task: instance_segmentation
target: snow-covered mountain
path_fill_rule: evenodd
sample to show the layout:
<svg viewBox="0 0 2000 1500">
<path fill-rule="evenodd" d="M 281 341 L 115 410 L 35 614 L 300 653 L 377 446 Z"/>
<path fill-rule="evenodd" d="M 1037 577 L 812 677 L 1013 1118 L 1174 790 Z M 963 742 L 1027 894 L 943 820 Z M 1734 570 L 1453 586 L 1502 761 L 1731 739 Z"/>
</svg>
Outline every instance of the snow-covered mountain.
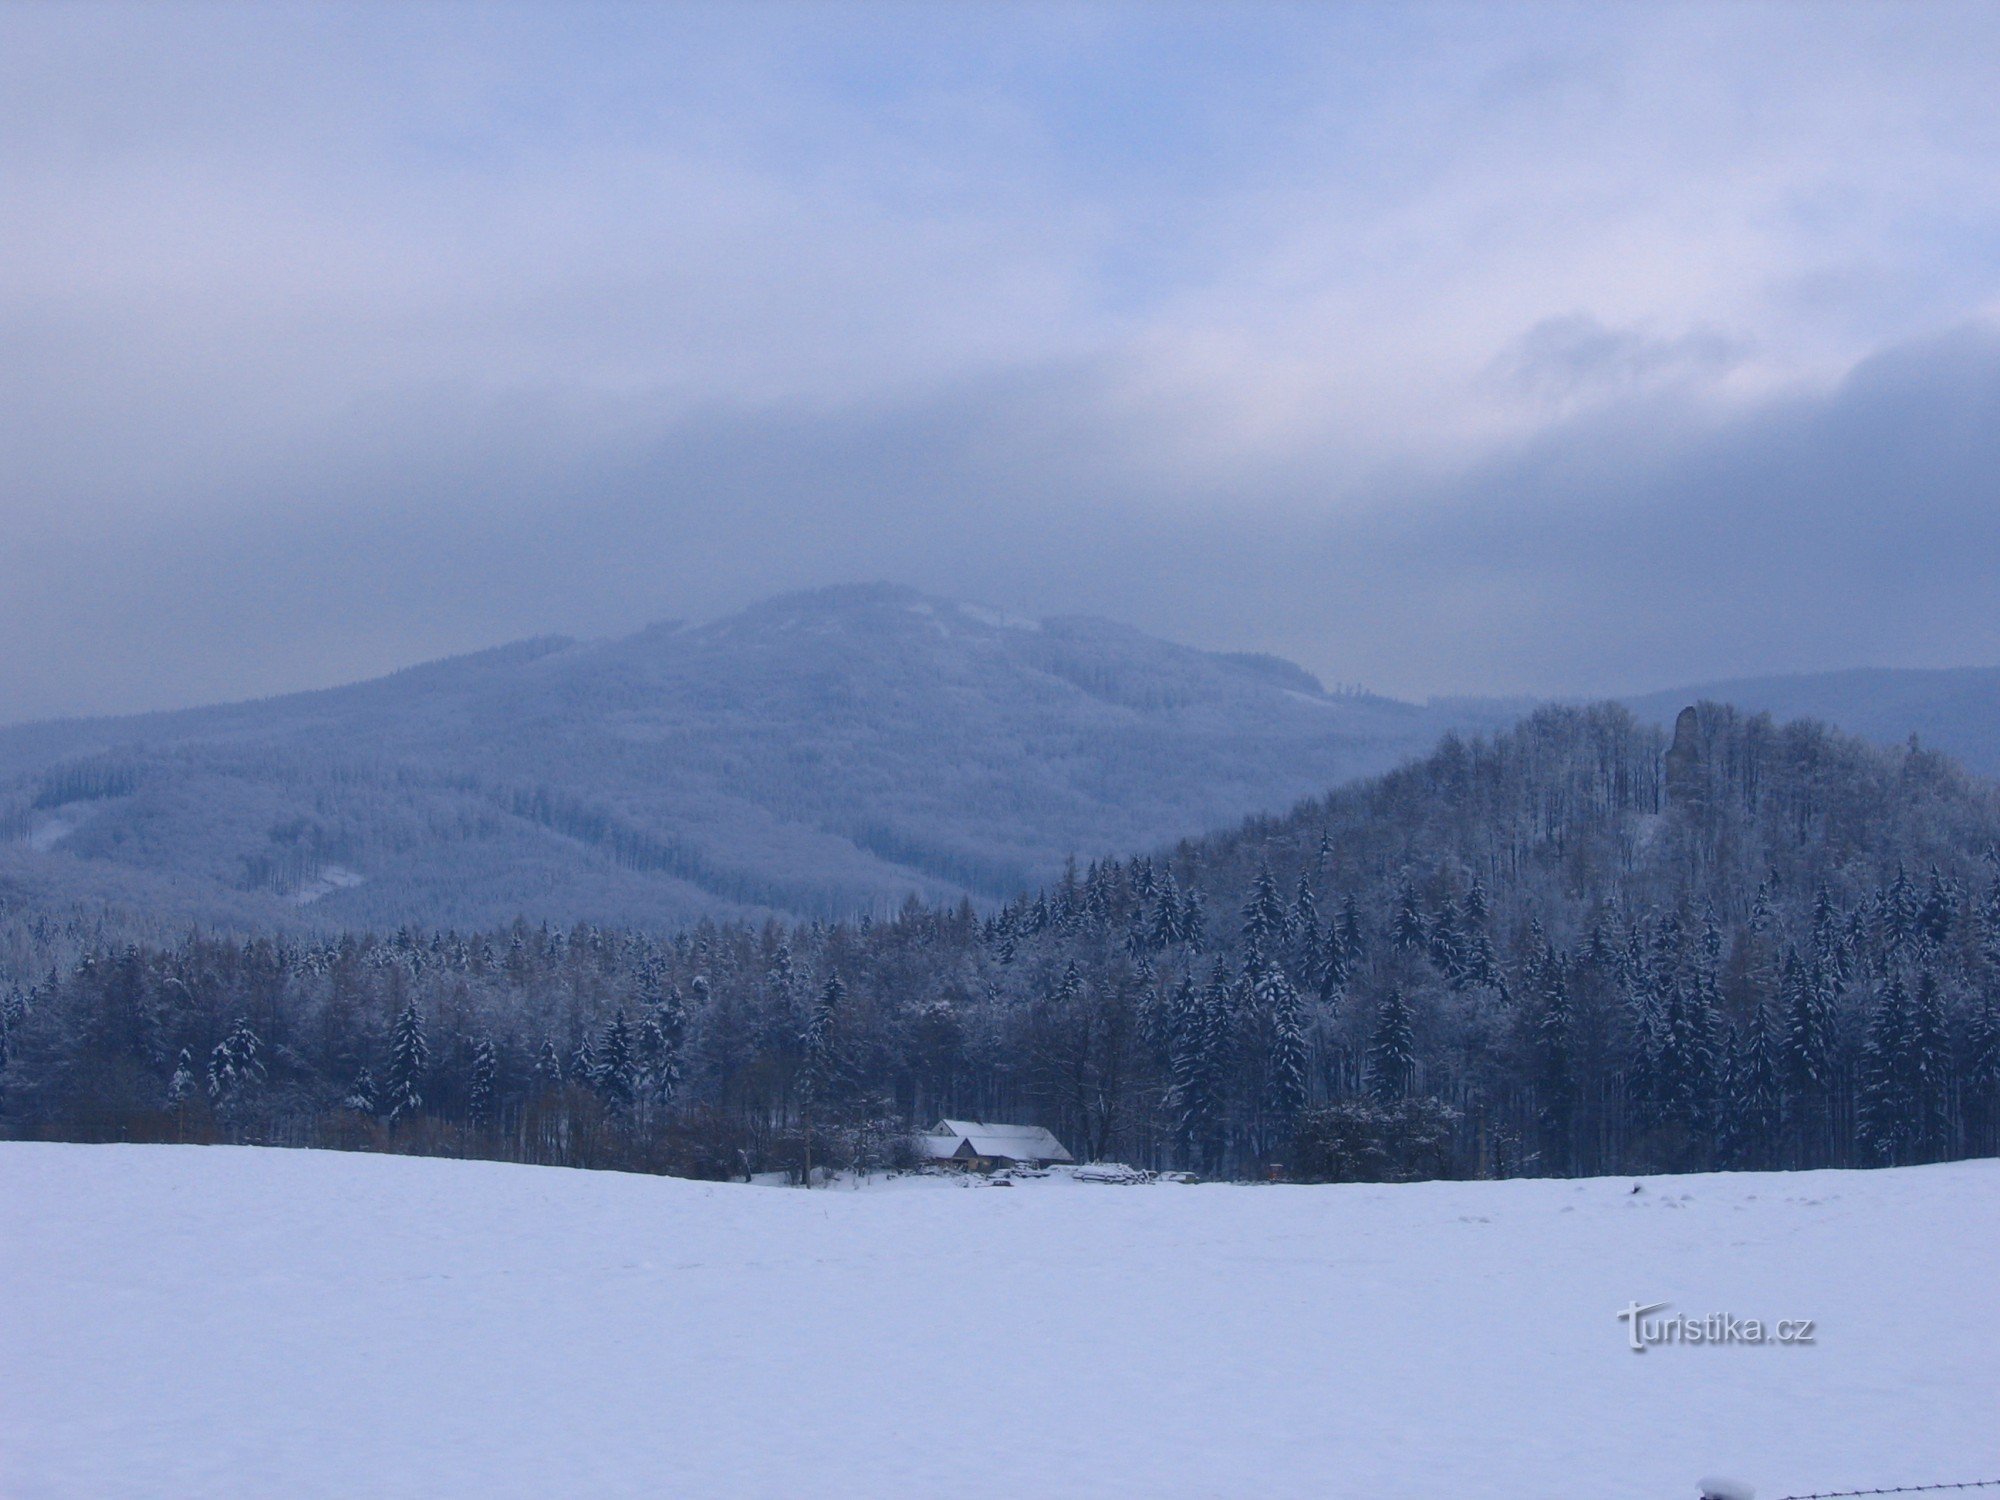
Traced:
<svg viewBox="0 0 2000 1500">
<path fill-rule="evenodd" d="M 905 898 L 1000 897 L 1052 875 L 1068 855 L 1125 854 L 1271 810 L 1428 749 L 1446 727 L 1492 728 L 1513 718 L 1514 704 L 1413 705 L 1367 695 L 1329 694 L 1303 669 L 1273 658 L 1205 653 L 1095 618 L 1020 620 L 884 585 L 789 595 L 703 627 L 662 624 L 621 640 L 532 640 L 343 688 L 203 710 L 0 729 L 0 897 L 33 903 L 114 900 L 162 919 L 269 925 L 493 924 L 516 917 L 677 925 L 704 915 L 829 915 L 892 907 Z"/>
</svg>

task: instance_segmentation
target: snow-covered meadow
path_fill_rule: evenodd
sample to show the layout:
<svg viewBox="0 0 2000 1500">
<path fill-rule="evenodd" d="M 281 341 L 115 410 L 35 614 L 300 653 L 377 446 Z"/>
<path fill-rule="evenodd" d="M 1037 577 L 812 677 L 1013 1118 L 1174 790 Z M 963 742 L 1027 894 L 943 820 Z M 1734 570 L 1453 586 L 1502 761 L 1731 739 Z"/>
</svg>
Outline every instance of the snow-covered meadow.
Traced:
<svg viewBox="0 0 2000 1500">
<path fill-rule="evenodd" d="M 159 1496 L 787 1496 L 1294 1496 L 1455 1500 L 1692 1496 L 1701 1474 L 1732 1473 L 1771 1498 L 1817 1489 L 2000 1477 L 2000 1162 L 1848 1173 L 1626 1179 L 1301 1188 L 1028 1182 L 1009 1189 L 916 1179 L 807 1192 L 478 1163 L 246 1149 L 3 1144 L 0 1163 L 0 1494 L 12 1499 Z M 1636 1300 L 1685 1314 L 1816 1320 L 1814 1344 L 1630 1349 L 1618 1311 Z"/>
</svg>

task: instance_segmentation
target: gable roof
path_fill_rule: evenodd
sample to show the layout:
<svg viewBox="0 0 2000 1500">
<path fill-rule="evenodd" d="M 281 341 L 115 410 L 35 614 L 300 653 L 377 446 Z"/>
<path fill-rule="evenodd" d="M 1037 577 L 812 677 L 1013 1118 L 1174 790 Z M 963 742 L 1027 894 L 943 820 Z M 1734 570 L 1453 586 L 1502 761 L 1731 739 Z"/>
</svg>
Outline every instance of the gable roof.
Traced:
<svg viewBox="0 0 2000 1500">
<path fill-rule="evenodd" d="M 1068 1162 L 1074 1159 L 1046 1127 L 945 1119 L 925 1134 L 924 1141 L 929 1154 L 939 1159 L 965 1155 L 1021 1161 L 1045 1161 Z"/>
</svg>

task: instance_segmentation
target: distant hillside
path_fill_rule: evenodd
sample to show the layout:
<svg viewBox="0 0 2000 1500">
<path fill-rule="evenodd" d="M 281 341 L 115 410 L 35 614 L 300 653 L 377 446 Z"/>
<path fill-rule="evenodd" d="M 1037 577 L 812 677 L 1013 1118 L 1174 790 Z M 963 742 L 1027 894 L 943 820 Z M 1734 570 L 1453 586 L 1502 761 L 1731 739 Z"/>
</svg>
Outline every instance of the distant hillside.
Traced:
<svg viewBox="0 0 2000 1500">
<path fill-rule="evenodd" d="M 1700 708 L 1669 739 L 1613 705 L 1547 709 L 1490 740 L 1452 741 L 1398 770 L 1162 852 L 1093 863 L 982 917 L 953 904 L 907 906 L 890 920 L 831 924 L 719 923 L 672 935 L 602 926 L 244 942 L 200 936 L 113 950 L 0 996 L 0 1134 L 32 1139 L 216 1140 L 441 1152 L 706 1175 L 895 1161 L 898 1137 L 939 1117 L 1045 1124 L 1080 1157 L 1233 1175 L 1352 1179 L 1911 1163 L 2000 1150 L 2000 881 L 1987 856 L 2000 841 L 2000 793 L 1935 752 L 1875 748 L 1826 728 Z"/>
<path fill-rule="evenodd" d="M 0 729 L 0 901 L 29 906 L 110 902 L 160 921 L 323 927 L 593 919 L 668 928 L 705 916 L 834 916 L 922 900 L 1001 899 L 1053 876 L 1065 860 L 1144 848 L 1291 803 L 1427 750 L 1446 727 L 1493 728 L 1512 718 L 1515 705 L 1458 703 L 1433 709 L 1365 695 L 1329 694 L 1304 670 L 1270 657 L 1206 654 L 1097 619 L 1017 620 L 884 585 L 790 595 L 701 628 L 666 624 L 611 642 L 530 641 L 338 689 L 208 710 Z"/>
<path fill-rule="evenodd" d="M 1702 700 L 1729 703 L 1750 712 L 1768 712 L 1780 720 L 1814 718 L 1878 743 L 1901 744 L 1914 732 L 1924 745 L 1944 751 L 1978 774 L 2000 777 L 2000 668 L 1860 669 L 1814 674 L 1735 679 L 1624 699 L 1635 714 L 1649 721 L 1669 723 L 1681 707 Z"/>
</svg>

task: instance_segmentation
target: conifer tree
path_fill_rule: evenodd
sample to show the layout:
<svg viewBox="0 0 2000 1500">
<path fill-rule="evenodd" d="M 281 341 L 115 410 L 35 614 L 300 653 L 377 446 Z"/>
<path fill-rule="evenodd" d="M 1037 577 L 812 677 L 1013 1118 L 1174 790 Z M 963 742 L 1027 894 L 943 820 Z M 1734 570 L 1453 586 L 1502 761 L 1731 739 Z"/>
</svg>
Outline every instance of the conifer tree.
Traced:
<svg viewBox="0 0 2000 1500">
<path fill-rule="evenodd" d="M 420 1111 L 423 1106 L 423 1087 L 430 1063 L 430 1051 L 423 1029 L 422 1018 L 415 1001 L 411 1000 L 405 1006 L 392 1029 L 387 1100 L 389 1121 L 392 1125 Z"/>
<path fill-rule="evenodd" d="M 663 1110 L 671 1107 L 679 1091 L 682 1079 L 681 1059 L 687 1024 L 686 1010 L 677 989 L 655 989 L 641 1022 L 638 1039 L 639 1085 L 642 1097 L 650 1109 Z"/>
<path fill-rule="evenodd" d="M 261 1055 L 262 1044 L 245 1017 L 239 1017 L 228 1034 L 212 1051 L 207 1072 L 207 1092 L 218 1109 L 224 1109 L 241 1101 L 247 1091 L 264 1080 L 265 1070 Z"/>
<path fill-rule="evenodd" d="M 1412 1012 L 1400 989 L 1392 987 L 1381 1002 L 1369 1051 L 1369 1091 L 1378 1102 L 1392 1103 L 1408 1096 L 1415 1086 L 1416 1054 Z"/>
<path fill-rule="evenodd" d="M 1208 1071 L 1209 1030 L 1203 1002 L 1190 974 L 1184 974 L 1174 995 L 1170 1010 L 1171 1017 L 1168 1112 L 1179 1161 L 1198 1170 L 1203 1167 L 1215 1110 Z"/>
<path fill-rule="evenodd" d="M 1811 954 L 1813 967 L 1836 983 L 1843 981 L 1848 977 L 1848 954 L 1841 917 L 1827 886 L 1821 882 L 1816 892 L 1812 917 Z"/>
<path fill-rule="evenodd" d="M 492 1124 L 498 1076 L 498 1055 L 494 1043 L 488 1038 L 482 1037 L 475 1044 L 472 1055 L 467 1102 L 468 1119 L 475 1128 L 484 1129 Z"/>
<path fill-rule="evenodd" d="M 1830 980 L 1831 970 L 1816 956 L 1809 967 L 1794 950 L 1788 950 L 1781 971 L 1781 994 L 1784 1010 L 1782 1037 L 1783 1072 L 1792 1102 L 1798 1153 L 1803 1164 L 1821 1164 L 1830 1159 L 1835 1057 L 1835 999 Z"/>
<path fill-rule="evenodd" d="M 1288 925 L 1285 909 L 1270 864 L 1266 862 L 1260 866 L 1250 895 L 1244 904 L 1241 934 L 1246 945 L 1271 954 L 1277 952 L 1287 937 Z"/>
<path fill-rule="evenodd" d="M 1188 1005 L 1176 1066 L 1176 1101 L 1184 1162 L 1196 1170 L 1211 1174 L 1220 1167 L 1226 1096 L 1226 1080 L 1232 1060 L 1236 1022 L 1233 988 L 1219 959 L 1213 966 L 1208 983 L 1198 996 L 1192 994 L 1192 977 L 1183 984 L 1182 1003 Z"/>
<path fill-rule="evenodd" d="M 1406 876 L 1399 884 L 1396 892 L 1394 913 L 1391 924 L 1390 939 L 1392 946 L 1400 951 L 1420 953 L 1426 951 L 1428 934 L 1415 889 Z"/>
<path fill-rule="evenodd" d="M 829 976 L 812 1010 L 802 1042 L 803 1062 L 800 1079 L 801 1105 L 809 1115 L 823 1111 L 835 1101 L 841 1078 L 838 1032 L 846 994 L 845 988 L 837 973 Z M 1073 963 L 1065 977 L 1065 983 L 1077 982 Z"/>
<path fill-rule="evenodd" d="M 568 1061 L 567 1076 L 574 1085 L 595 1088 L 598 1078 L 599 1063 L 594 1043 L 589 1033 L 585 1032 L 581 1036 Z"/>
<path fill-rule="evenodd" d="M 1980 997 L 1969 1019 L 1966 1038 L 1966 1064 L 1964 1076 L 1964 1105 L 1967 1117 L 1969 1150 L 1976 1154 L 1992 1155 L 2000 1152 L 2000 1005 L 1991 989 Z"/>
<path fill-rule="evenodd" d="M 1343 898 L 1338 931 L 1340 950 L 1344 960 L 1350 967 L 1365 958 L 1365 936 L 1358 901 L 1351 890 Z"/>
<path fill-rule="evenodd" d="M 1947 940 L 1957 916 L 1962 897 L 1956 883 L 1945 879 L 1934 862 L 1929 869 L 1925 890 L 1914 917 L 1917 936 L 1934 945 L 1941 945 Z"/>
<path fill-rule="evenodd" d="M 1782 1126 L 1784 1095 L 1778 1056 L 1778 1034 L 1767 1006 L 1760 1003 L 1753 1008 L 1744 1029 L 1731 1035 L 1731 1061 L 1724 1095 L 1727 1125 L 1730 1136 L 1730 1158 L 1734 1163 L 1760 1166 L 1770 1161 L 1776 1152 Z"/>
<path fill-rule="evenodd" d="M 1876 1158 L 1890 1165 L 1910 1160 L 1918 1112 L 1918 1093 L 1914 1060 L 1914 1021 L 1903 980 L 1892 973 L 1879 990 L 1864 1049 L 1859 1111 L 1862 1142 Z"/>
<path fill-rule="evenodd" d="M 1180 941 L 1181 928 L 1179 890 L 1173 874 L 1169 871 L 1157 885 L 1150 934 L 1153 947 L 1162 951 L 1170 949 Z"/>
<path fill-rule="evenodd" d="M 1490 908 L 1488 892 L 1480 878 L 1475 875 L 1471 881 L 1464 901 L 1464 913 L 1469 928 L 1483 932 L 1487 926 Z"/>
<path fill-rule="evenodd" d="M 1279 965 L 1267 962 L 1255 983 L 1256 1002 L 1268 1028 L 1269 1039 L 1265 1063 L 1263 1107 L 1268 1133 L 1266 1156 L 1274 1155 L 1290 1137 L 1299 1115 L 1307 1101 L 1307 1059 L 1300 996 Z"/>
<path fill-rule="evenodd" d="M 631 1029 L 623 1010 L 619 1009 L 605 1028 L 595 1077 L 596 1086 L 614 1115 L 622 1115 L 633 1106 L 637 1092 L 636 1062 Z"/>
<path fill-rule="evenodd" d="M 377 1088 L 371 1070 L 364 1064 L 359 1067 L 347 1093 L 342 1102 L 344 1108 L 360 1114 L 373 1116 L 377 1109 Z"/>
<path fill-rule="evenodd" d="M 1207 945 L 1205 908 L 1199 889 L 1191 886 L 1185 889 L 1180 909 L 1177 939 L 1190 953 L 1199 954 L 1205 951 Z"/>
<path fill-rule="evenodd" d="M 553 1040 L 545 1037 L 537 1053 L 533 1071 L 534 1084 L 538 1093 L 550 1093 L 560 1088 L 563 1078 L 563 1069 L 561 1057 Z"/>
<path fill-rule="evenodd" d="M 1465 943 L 1460 930 L 1460 918 L 1457 903 L 1448 897 L 1428 924 L 1427 952 L 1431 964 L 1453 989 L 1463 989 L 1469 981 Z"/>
<path fill-rule="evenodd" d="M 1312 967 L 1307 970 L 1307 977 L 1314 986 L 1319 1000 L 1324 1005 L 1334 1005 L 1343 997 L 1349 977 L 1349 968 L 1344 944 L 1336 932 L 1329 932 L 1317 946 Z"/>
<path fill-rule="evenodd" d="M 1296 934 L 1312 934 L 1316 939 L 1320 928 L 1319 913 L 1311 882 L 1307 874 L 1302 872 L 1298 880 L 1293 901 L 1287 919 L 1288 928 Z"/>
<path fill-rule="evenodd" d="M 1576 1170 L 1574 1127 L 1577 1099 L 1575 1019 L 1570 1004 L 1566 966 L 1551 947 L 1547 949 L 1534 978 L 1541 995 L 1541 1014 L 1535 1028 L 1534 1044 L 1538 1066 L 1537 1081 L 1541 1118 L 1555 1169 L 1566 1174 Z"/>
<path fill-rule="evenodd" d="M 1952 1123 L 1950 1109 L 1952 1079 L 1951 1043 L 1939 985 L 1933 968 L 1928 965 L 1919 971 L 1911 1015 L 1910 1060 L 1915 1117 L 1911 1124 L 1911 1144 L 1919 1159 L 1935 1159 L 1949 1149 Z"/>
<path fill-rule="evenodd" d="M 1703 978 L 1673 984 L 1666 997 L 1664 1043 L 1660 1066 L 1665 1116 L 1695 1140 L 1707 1139 L 1713 1132 L 1720 1057 L 1719 1020 L 1711 991 Z"/>
<path fill-rule="evenodd" d="M 179 1052 L 174 1071 L 170 1078 L 166 1093 L 166 1104 L 168 1108 L 178 1110 L 183 1108 L 193 1096 L 196 1086 L 194 1067 L 191 1049 L 184 1047 Z"/>
</svg>

